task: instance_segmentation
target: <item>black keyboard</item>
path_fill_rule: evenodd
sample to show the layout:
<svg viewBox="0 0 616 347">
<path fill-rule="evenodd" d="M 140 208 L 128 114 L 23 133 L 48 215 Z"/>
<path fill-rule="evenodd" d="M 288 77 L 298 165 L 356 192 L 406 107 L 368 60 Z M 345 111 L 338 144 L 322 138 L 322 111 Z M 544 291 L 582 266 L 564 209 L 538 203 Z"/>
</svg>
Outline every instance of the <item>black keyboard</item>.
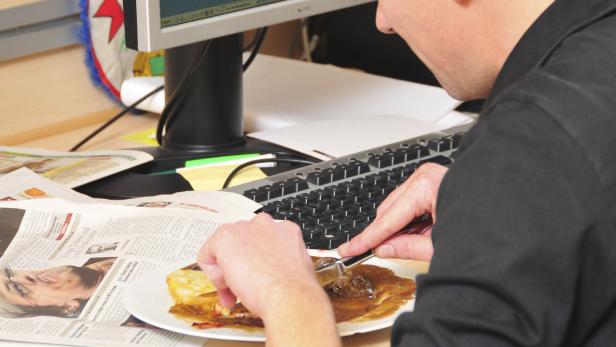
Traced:
<svg viewBox="0 0 616 347">
<path fill-rule="evenodd" d="M 445 130 L 328 161 L 307 166 L 246 184 L 226 189 L 238 193 L 264 205 L 262 210 L 277 219 L 293 221 L 300 226 L 307 247 L 313 249 L 333 249 L 346 242 L 359 233 L 375 218 L 377 207 L 391 192 L 399 186 L 422 164 L 431 162 L 446 166 L 453 163 L 455 153 L 465 133 L 472 125 L 466 125 Z"/>
</svg>

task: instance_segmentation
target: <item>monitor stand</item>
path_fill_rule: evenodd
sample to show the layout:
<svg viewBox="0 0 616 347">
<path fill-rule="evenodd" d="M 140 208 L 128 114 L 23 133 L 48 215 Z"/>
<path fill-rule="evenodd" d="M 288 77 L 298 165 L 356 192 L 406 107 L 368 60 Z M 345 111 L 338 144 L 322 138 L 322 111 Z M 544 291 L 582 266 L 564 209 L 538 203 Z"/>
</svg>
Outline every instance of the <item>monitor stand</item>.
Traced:
<svg viewBox="0 0 616 347">
<path fill-rule="evenodd" d="M 174 193 L 193 189 L 179 174 L 154 175 L 158 173 L 183 167 L 187 160 L 244 153 L 273 153 L 279 155 L 292 155 L 298 157 L 306 157 L 301 154 L 273 144 L 253 139 L 247 140 L 243 134 L 242 59 L 242 44 L 241 35 L 232 35 L 213 40 L 165 50 L 165 92 L 168 103 L 164 113 L 168 114 L 162 146 L 153 148 L 139 148 L 154 156 L 154 161 L 83 186 L 76 190 L 94 197 L 118 199 Z M 181 86 L 186 75 L 185 86 Z M 198 65 L 193 67 L 195 61 L 199 61 Z M 205 56 L 200 59 L 205 49 Z M 176 99 L 173 104 L 168 101 Z"/>
</svg>

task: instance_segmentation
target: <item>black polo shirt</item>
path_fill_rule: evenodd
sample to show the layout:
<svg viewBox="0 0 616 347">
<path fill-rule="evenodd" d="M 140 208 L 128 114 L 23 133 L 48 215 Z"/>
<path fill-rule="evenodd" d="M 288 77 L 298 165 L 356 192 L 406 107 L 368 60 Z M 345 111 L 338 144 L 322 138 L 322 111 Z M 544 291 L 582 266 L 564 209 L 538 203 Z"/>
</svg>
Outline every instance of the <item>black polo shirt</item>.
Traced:
<svg viewBox="0 0 616 347">
<path fill-rule="evenodd" d="M 616 0 L 558 0 L 533 24 L 509 57 L 476 125 L 465 138 L 456 161 L 443 181 L 438 197 L 437 220 L 433 233 L 435 252 L 429 274 L 419 277 L 415 312 L 401 315 L 394 326 L 392 344 L 398 346 L 598 346 L 616 346 Z"/>
</svg>

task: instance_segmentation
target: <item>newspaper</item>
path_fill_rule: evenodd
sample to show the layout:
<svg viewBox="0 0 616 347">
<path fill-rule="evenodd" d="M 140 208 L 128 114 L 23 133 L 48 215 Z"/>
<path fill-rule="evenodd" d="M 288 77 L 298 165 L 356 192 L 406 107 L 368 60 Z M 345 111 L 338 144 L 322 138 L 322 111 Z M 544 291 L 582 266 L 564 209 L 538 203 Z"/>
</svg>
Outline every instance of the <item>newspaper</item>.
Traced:
<svg viewBox="0 0 616 347">
<path fill-rule="evenodd" d="M 0 176 L 22 168 L 28 168 L 38 174 L 71 188 L 77 187 L 128 169 L 152 160 L 152 156 L 144 152 L 125 150 L 113 150 L 82 152 L 77 153 L 25 148 L 0 146 Z"/>
<path fill-rule="evenodd" d="M 180 261 L 193 262 L 201 244 L 223 223 L 237 221 L 238 217 L 220 213 L 204 213 L 198 210 L 171 208 L 145 208 L 96 203 L 78 203 L 50 198 L 29 200 L 0 202 L 0 340 L 35 342 L 87 346 L 111 345 L 118 346 L 201 346 L 206 340 L 178 334 L 152 327 L 130 315 L 122 306 L 122 293 L 126 285 L 148 270 Z"/>
<path fill-rule="evenodd" d="M 220 213 L 234 215 L 240 218 L 247 219 L 251 218 L 262 205 L 235 193 L 218 191 L 202 192 L 190 191 L 167 195 L 162 195 L 124 200 L 115 200 L 95 199 L 38 175 L 26 168 L 22 168 L 0 177 L 0 201 L 14 201 L 44 198 L 59 198 L 73 202 L 92 203 L 105 203 L 129 206 L 157 208 L 175 208 L 190 209 L 208 213 Z"/>
</svg>

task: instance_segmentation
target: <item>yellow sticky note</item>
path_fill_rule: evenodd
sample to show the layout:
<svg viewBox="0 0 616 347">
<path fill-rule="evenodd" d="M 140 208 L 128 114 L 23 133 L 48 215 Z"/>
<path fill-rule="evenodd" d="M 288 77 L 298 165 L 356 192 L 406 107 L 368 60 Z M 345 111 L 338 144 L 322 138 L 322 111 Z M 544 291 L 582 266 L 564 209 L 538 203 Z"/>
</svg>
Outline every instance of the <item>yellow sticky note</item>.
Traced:
<svg viewBox="0 0 616 347">
<path fill-rule="evenodd" d="M 121 138 L 124 140 L 129 141 L 137 144 L 149 146 L 158 146 L 155 135 L 155 129 L 148 129 L 146 130 L 137 132 L 126 135 Z"/>
<path fill-rule="evenodd" d="M 229 175 L 238 165 L 231 165 L 229 166 L 208 166 L 200 168 L 190 168 L 178 170 L 179 175 L 180 174 L 190 183 L 194 190 L 207 191 L 213 191 L 222 189 L 223 184 Z M 245 168 L 237 174 L 231 182 L 230 186 L 246 183 L 267 177 L 257 166 L 251 166 Z"/>
</svg>

